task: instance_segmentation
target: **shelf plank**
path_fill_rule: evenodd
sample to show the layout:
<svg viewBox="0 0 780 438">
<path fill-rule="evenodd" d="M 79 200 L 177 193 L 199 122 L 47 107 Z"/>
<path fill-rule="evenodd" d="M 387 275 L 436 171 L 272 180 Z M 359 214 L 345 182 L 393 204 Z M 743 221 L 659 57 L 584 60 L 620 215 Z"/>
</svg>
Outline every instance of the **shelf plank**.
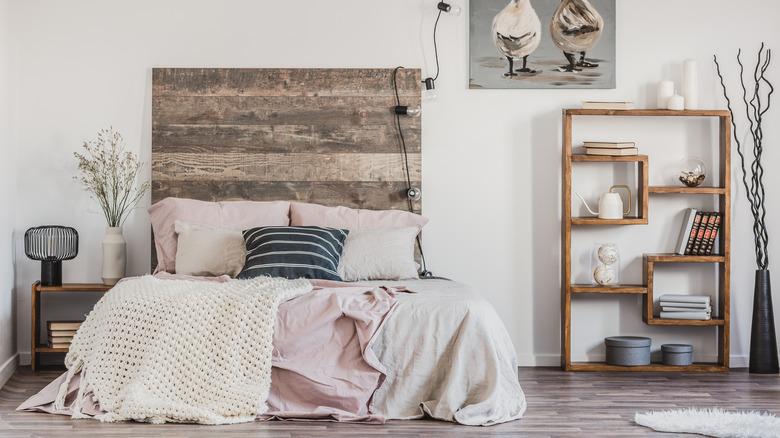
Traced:
<svg viewBox="0 0 780 438">
<path fill-rule="evenodd" d="M 647 294 L 647 287 L 640 285 L 630 285 L 628 284 L 609 286 L 586 284 L 572 284 L 570 288 L 571 293 L 587 293 L 610 294 Z"/>
<path fill-rule="evenodd" d="M 726 110 L 684 110 L 680 111 L 676 110 L 642 109 L 624 110 L 582 109 L 572 108 L 570 109 L 564 109 L 564 114 L 571 115 L 584 115 L 607 116 L 669 116 L 692 117 L 727 117 L 731 114 Z"/>
<path fill-rule="evenodd" d="M 573 154 L 570 159 L 574 162 L 647 162 L 648 159 L 647 155 L 613 156 L 605 155 L 595 155 Z"/>
<path fill-rule="evenodd" d="M 620 219 L 602 219 L 595 217 L 572 217 L 571 222 L 572 225 L 644 225 L 648 224 L 648 218 L 636 218 L 636 217 Z"/>
<path fill-rule="evenodd" d="M 109 286 L 98 283 L 64 283 L 60 286 L 44 286 L 36 283 L 36 289 L 40 291 L 55 292 L 105 292 L 111 289 L 114 286 Z"/>
<path fill-rule="evenodd" d="M 35 348 L 35 352 L 38 353 L 66 353 L 70 350 L 67 348 L 53 348 L 46 346 L 48 345 L 43 344 Z"/>
<path fill-rule="evenodd" d="M 725 320 L 714 318 L 710 320 L 700 320 L 678 319 L 661 318 L 654 315 L 653 319 L 649 319 L 645 321 L 648 325 L 680 326 L 721 326 L 725 325 Z"/>
<path fill-rule="evenodd" d="M 653 372 L 664 371 L 668 372 L 671 371 L 678 372 L 682 371 L 699 372 L 728 372 L 730 368 L 716 363 L 694 363 L 688 366 L 676 366 L 664 365 L 661 363 L 652 363 L 646 366 L 627 366 L 609 365 L 603 362 L 573 362 L 569 365 L 565 366 L 566 371 L 624 371 L 637 372 L 648 371 Z"/>
<path fill-rule="evenodd" d="M 664 194 L 715 194 L 724 195 L 726 192 L 725 188 L 717 187 L 692 187 L 660 186 L 649 186 L 649 193 Z"/>
<path fill-rule="evenodd" d="M 670 253 L 648 253 L 644 255 L 648 262 L 655 263 L 720 263 L 725 262 L 725 257 L 722 255 L 681 255 Z"/>
</svg>

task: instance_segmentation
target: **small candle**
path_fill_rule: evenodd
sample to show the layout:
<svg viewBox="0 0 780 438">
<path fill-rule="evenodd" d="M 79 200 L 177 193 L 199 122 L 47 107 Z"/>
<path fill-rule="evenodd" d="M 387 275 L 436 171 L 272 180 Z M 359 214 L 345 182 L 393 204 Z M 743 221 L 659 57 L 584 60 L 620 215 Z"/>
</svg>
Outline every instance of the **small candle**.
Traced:
<svg viewBox="0 0 780 438">
<path fill-rule="evenodd" d="M 670 80 L 663 80 L 658 83 L 657 92 L 657 109 L 668 109 L 668 100 L 673 94 L 674 83 Z"/>
<path fill-rule="evenodd" d="M 698 71 L 697 62 L 692 59 L 686 59 L 683 63 L 682 88 L 682 95 L 684 99 L 684 108 L 687 110 L 694 110 L 698 109 Z"/>
<path fill-rule="evenodd" d="M 684 97 L 676 94 L 671 96 L 668 100 L 668 110 L 681 110 L 685 109 L 684 101 L 685 102 Z"/>
</svg>

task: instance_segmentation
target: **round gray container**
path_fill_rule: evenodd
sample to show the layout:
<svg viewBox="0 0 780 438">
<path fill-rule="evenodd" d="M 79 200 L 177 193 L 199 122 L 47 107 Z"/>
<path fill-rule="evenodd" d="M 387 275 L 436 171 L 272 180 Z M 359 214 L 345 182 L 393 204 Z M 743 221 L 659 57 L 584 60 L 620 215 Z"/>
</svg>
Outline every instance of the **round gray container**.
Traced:
<svg viewBox="0 0 780 438">
<path fill-rule="evenodd" d="M 687 366 L 692 364 L 692 358 L 693 346 L 685 344 L 663 344 L 661 348 L 662 352 L 662 361 L 664 365 L 681 366 Z"/>
<path fill-rule="evenodd" d="M 650 364 L 650 353 L 651 339 L 645 337 L 625 336 L 605 337 L 606 353 L 606 362 L 608 365 L 631 366 L 642 366 Z"/>
</svg>

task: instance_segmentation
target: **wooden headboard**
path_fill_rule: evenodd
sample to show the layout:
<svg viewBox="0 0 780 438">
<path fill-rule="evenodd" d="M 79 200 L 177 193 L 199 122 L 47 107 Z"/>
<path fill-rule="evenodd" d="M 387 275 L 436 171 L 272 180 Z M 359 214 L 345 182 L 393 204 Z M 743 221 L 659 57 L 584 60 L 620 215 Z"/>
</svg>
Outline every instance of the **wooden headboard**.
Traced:
<svg viewBox="0 0 780 438">
<path fill-rule="evenodd" d="M 393 69 L 234 69 L 212 68 L 154 68 L 153 73 L 152 108 L 152 203 L 170 196 L 212 201 L 225 200 L 286 200 L 372 209 L 407 209 L 404 160 L 393 111 L 396 104 L 393 86 Z M 421 124 L 419 118 L 402 117 L 401 125 L 406 143 L 412 184 L 421 188 Z M 420 69 L 401 69 L 396 76 L 401 105 L 420 105 L 421 79 Z M 414 211 L 421 212 L 421 202 L 416 201 Z M 153 266 L 157 260 L 153 249 Z"/>
</svg>

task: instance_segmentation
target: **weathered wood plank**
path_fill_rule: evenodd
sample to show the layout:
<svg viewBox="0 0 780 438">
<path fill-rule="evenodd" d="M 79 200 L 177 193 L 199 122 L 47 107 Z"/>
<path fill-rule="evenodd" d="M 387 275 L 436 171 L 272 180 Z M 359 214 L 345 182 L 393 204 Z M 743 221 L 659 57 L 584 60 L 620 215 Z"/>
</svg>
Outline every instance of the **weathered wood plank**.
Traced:
<svg viewBox="0 0 780 438">
<path fill-rule="evenodd" d="M 238 153 L 206 154 L 176 153 L 157 153 L 152 168 L 152 180 L 206 180 L 223 181 L 227 180 L 271 182 L 276 181 L 304 181 L 317 182 L 340 181 L 403 181 L 407 180 L 402 153 L 384 154 L 328 154 L 306 153 L 284 154 L 250 154 Z M 409 158 L 410 174 L 413 179 L 420 179 L 421 171 L 420 155 L 416 154 Z"/>
<path fill-rule="evenodd" d="M 337 182 L 284 181 L 268 182 L 253 181 L 175 180 L 164 180 L 154 179 L 152 186 L 152 203 L 168 197 L 184 197 L 209 201 L 242 200 L 264 201 L 285 200 L 301 202 L 310 202 L 330 206 L 342 205 L 347 207 L 371 209 L 399 209 L 404 210 L 408 209 L 405 195 L 406 183 L 399 181 L 375 182 L 343 181 Z M 414 185 L 421 186 L 420 181 L 412 180 Z M 414 205 L 419 209 L 419 201 Z"/>
<path fill-rule="evenodd" d="M 371 125 L 384 124 L 392 126 L 395 122 L 394 108 L 395 100 L 390 96 L 368 97 L 336 97 L 250 96 L 156 96 L 152 97 L 152 108 L 155 122 L 159 124 L 210 124 L 259 125 L 321 125 L 338 126 Z M 420 123 L 414 118 L 404 117 L 404 125 Z"/>
<path fill-rule="evenodd" d="M 262 96 L 360 96 L 393 95 L 392 79 L 393 69 L 373 68 L 349 69 L 291 69 L 287 68 L 257 69 L 238 68 L 234 69 L 212 68 L 154 68 L 153 73 L 153 95 L 161 95 Z M 419 104 L 421 77 L 420 69 L 400 69 L 397 76 L 399 95 L 415 98 Z"/>
<path fill-rule="evenodd" d="M 321 153 L 332 152 L 339 153 L 400 152 L 400 143 L 396 127 L 392 124 L 348 126 L 277 125 L 184 125 L 165 124 L 152 126 L 152 152 L 181 153 L 220 153 L 226 150 L 236 153 L 293 153 L 306 152 Z M 420 153 L 421 147 L 419 119 L 405 119 L 403 125 L 407 150 L 411 153 Z"/>
</svg>

